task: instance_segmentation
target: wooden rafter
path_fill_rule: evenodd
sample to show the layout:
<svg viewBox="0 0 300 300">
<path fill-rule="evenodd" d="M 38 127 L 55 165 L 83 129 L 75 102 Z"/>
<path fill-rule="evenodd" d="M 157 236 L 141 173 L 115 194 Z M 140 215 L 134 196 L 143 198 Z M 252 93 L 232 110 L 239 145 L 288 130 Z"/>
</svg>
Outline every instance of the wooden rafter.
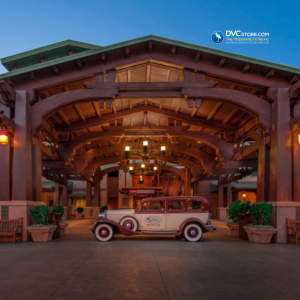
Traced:
<svg viewBox="0 0 300 300">
<path fill-rule="evenodd" d="M 218 102 L 210 113 L 207 118 L 208 121 L 213 118 L 213 117 L 222 105 L 222 102 Z"/>
</svg>

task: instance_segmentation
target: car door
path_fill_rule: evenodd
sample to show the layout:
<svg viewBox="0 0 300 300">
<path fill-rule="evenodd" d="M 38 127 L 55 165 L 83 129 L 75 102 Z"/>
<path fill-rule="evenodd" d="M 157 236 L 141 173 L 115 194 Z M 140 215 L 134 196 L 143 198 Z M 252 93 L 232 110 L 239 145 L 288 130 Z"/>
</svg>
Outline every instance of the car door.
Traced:
<svg viewBox="0 0 300 300">
<path fill-rule="evenodd" d="M 164 231 L 166 227 L 165 214 L 165 200 L 158 200 L 154 201 L 150 201 L 144 202 L 142 206 L 140 211 L 135 215 L 139 222 L 140 226 L 140 230 L 149 231 Z"/>
<path fill-rule="evenodd" d="M 178 230 L 183 221 L 186 219 L 186 206 L 185 201 L 179 200 L 167 200 L 166 203 L 166 231 L 174 231 Z"/>
</svg>

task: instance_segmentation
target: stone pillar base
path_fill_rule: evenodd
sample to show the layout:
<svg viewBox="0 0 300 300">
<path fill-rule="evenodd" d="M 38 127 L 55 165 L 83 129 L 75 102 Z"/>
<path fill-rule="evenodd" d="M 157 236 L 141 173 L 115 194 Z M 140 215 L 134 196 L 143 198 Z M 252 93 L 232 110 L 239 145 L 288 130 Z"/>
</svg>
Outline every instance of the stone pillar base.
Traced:
<svg viewBox="0 0 300 300">
<path fill-rule="evenodd" d="M 43 205 L 47 205 L 46 204 L 42 202 L 38 202 L 22 200 L 15 200 L 11 201 L 0 201 L 0 221 L 2 216 L 8 212 L 8 214 L 5 219 L 14 219 L 22 217 L 23 219 L 23 241 L 28 241 L 28 237 L 27 226 L 33 224 L 33 219 L 29 210 L 30 209 L 35 206 Z"/>
<path fill-rule="evenodd" d="M 218 219 L 228 220 L 227 212 L 227 208 L 225 207 L 219 207 L 215 208 L 215 218 Z"/>
<path fill-rule="evenodd" d="M 66 220 L 71 219 L 71 209 L 68 207 L 64 207 L 64 214 L 62 218 L 62 220 Z"/>
<path fill-rule="evenodd" d="M 276 202 L 268 202 L 268 203 L 272 204 L 273 208 L 272 223 L 273 226 L 277 228 L 277 232 L 273 237 L 272 242 L 282 243 L 286 243 L 286 233 L 287 235 L 286 220 L 287 218 L 291 219 L 296 220 L 297 209 L 299 212 L 300 210 L 300 202 L 286 201 L 280 201 Z"/>
<path fill-rule="evenodd" d="M 98 219 L 98 216 L 100 212 L 100 207 L 84 207 L 84 219 Z"/>
</svg>

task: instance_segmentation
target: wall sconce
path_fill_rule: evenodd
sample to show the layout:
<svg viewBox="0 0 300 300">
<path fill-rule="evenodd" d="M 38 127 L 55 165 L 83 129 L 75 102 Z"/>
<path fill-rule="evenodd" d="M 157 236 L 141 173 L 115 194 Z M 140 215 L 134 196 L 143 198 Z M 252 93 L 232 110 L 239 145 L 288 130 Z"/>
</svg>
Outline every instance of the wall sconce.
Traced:
<svg viewBox="0 0 300 300">
<path fill-rule="evenodd" d="M 144 182 L 142 174 L 139 178 L 139 184 L 143 184 Z"/>
<path fill-rule="evenodd" d="M 0 144 L 3 145 L 7 145 L 8 143 L 8 131 L 4 130 L 1 130 L 0 133 Z"/>
<path fill-rule="evenodd" d="M 246 198 L 246 193 L 243 193 L 242 197 L 243 195 L 243 198 Z"/>
<path fill-rule="evenodd" d="M 128 160 L 130 148 L 129 146 L 125 146 L 125 155 Z"/>
<path fill-rule="evenodd" d="M 147 151 L 148 145 L 148 141 L 143 141 L 143 147 L 145 154 Z"/>
<path fill-rule="evenodd" d="M 300 145 L 300 131 L 299 129 L 298 136 L 298 142 Z"/>
</svg>

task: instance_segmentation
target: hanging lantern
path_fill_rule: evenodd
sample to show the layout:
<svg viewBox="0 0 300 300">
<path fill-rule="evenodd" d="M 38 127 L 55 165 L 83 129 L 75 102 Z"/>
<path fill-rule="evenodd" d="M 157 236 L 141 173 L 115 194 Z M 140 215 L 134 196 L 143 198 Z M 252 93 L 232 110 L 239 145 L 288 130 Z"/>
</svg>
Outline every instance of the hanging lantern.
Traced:
<svg viewBox="0 0 300 300">
<path fill-rule="evenodd" d="M 8 143 L 8 132 L 5 130 L 1 130 L 0 133 L 0 144 L 3 145 L 7 145 Z"/>
<path fill-rule="evenodd" d="M 298 142 L 300 145 L 300 131 L 299 129 L 298 136 Z"/>
</svg>

